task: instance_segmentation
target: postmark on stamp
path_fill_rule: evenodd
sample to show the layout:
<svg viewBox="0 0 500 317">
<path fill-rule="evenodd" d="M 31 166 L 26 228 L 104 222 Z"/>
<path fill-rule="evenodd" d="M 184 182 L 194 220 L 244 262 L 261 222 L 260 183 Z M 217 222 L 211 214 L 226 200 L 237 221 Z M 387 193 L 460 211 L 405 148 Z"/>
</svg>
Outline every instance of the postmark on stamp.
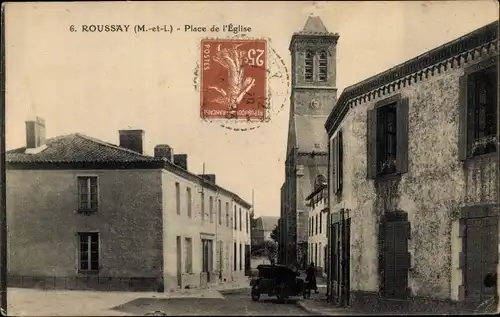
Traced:
<svg viewBox="0 0 500 317">
<path fill-rule="evenodd" d="M 253 121 L 265 121 L 267 113 L 267 50 L 267 40 L 242 39 L 203 39 L 201 45 L 201 64 L 200 107 L 201 117 L 205 119 L 229 119 Z"/>
<path fill-rule="evenodd" d="M 245 131 L 257 129 L 264 123 L 269 122 L 271 118 L 283 109 L 289 97 L 290 81 L 290 76 L 283 60 L 275 50 L 271 47 L 269 39 L 253 39 L 243 35 L 234 37 L 221 39 L 201 39 L 200 44 L 200 58 L 194 71 L 195 75 L 194 82 L 195 89 L 199 91 L 200 97 L 200 117 L 207 122 L 218 123 L 224 128 L 236 131 Z"/>
</svg>

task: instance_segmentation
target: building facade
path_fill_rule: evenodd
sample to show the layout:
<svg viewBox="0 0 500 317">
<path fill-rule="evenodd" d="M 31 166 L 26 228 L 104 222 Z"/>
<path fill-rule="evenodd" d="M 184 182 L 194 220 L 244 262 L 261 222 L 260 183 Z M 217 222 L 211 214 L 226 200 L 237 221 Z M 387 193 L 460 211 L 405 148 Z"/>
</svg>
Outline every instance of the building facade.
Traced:
<svg viewBox="0 0 500 317">
<path fill-rule="evenodd" d="M 281 216 L 285 229 L 281 230 L 282 238 L 280 263 L 304 268 L 307 262 L 308 214 L 305 198 L 313 190 L 315 182 L 319 179 L 326 179 L 328 164 L 328 139 L 324 129 L 324 123 L 329 114 L 336 99 L 336 47 L 339 35 L 328 32 L 319 17 L 309 17 L 302 31 L 295 33 L 292 37 L 289 49 L 292 57 L 292 84 L 291 101 L 285 169 L 285 181 L 283 186 Z"/>
<path fill-rule="evenodd" d="M 154 157 L 143 154 L 143 130 L 120 130 L 120 147 L 80 134 L 73 134 L 45 140 L 45 124 L 42 119 L 26 122 L 27 146 L 6 152 L 7 167 L 8 259 L 9 286 L 52 288 L 118 290 L 124 289 L 147 290 L 167 290 L 235 280 L 244 278 L 245 246 L 250 247 L 250 232 L 246 229 L 250 205 L 238 196 L 216 184 L 214 175 L 194 175 L 187 170 L 187 154 L 175 155 L 168 145 L 156 145 Z"/>
<path fill-rule="evenodd" d="M 253 228 L 251 237 L 252 239 L 252 245 L 262 245 L 266 241 L 274 241 L 271 236 L 274 229 L 278 226 L 279 222 L 279 217 L 267 216 L 263 216 L 255 219 L 255 228 Z"/>
<path fill-rule="evenodd" d="M 308 263 L 314 262 L 318 274 L 323 275 L 327 267 L 328 253 L 327 225 L 328 209 L 328 192 L 327 183 L 317 185 L 315 190 L 311 194 L 306 197 L 307 205 L 309 208 L 308 231 Z"/>
<path fill-rule="evenodd" d="M 331 248 L 332 266 L 333 293 L 341 303 L 366 306 L 375 311 L 385 305 L 395 309 L 393 298 L 408 309 L 433 309 L 434 313 L 449 306 L 472 307 L 494 297 L 497 288 L 485 286 L 485 276 L 497 272 L 499 251 L 498 236 L 499 190 L 498 167 L 498 21 L 345 89 L 325 125 L 330 137 L 330 159 L 329 188 L 332 238 Z"/>
</svg>

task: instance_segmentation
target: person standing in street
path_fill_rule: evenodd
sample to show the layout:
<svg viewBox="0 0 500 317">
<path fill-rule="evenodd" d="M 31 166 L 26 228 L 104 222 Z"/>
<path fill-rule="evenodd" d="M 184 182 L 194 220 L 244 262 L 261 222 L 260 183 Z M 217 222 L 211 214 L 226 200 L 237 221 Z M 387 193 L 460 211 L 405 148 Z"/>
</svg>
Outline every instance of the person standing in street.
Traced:
<svg viewBox="0 0 500 317">
<path fill-rule="evenodd" d="M 314 262 L 312 262 L 306 271 L 306 281 L 308 284 L 310 290 L 314 290 L 316 294 L 319 293 L 317 288 L 315 266 Z"/>
</svg>

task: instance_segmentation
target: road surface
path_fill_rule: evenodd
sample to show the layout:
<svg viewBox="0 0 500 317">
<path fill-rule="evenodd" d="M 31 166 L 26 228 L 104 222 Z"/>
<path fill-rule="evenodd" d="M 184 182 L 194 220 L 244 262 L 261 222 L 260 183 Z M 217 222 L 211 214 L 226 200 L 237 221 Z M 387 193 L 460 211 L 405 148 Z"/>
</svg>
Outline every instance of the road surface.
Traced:
<svg viewBox="0 0 500 317">
<path fill-rule="evenodd" d="M 113 308 L 114 310 L 128 314 L 139 315 L 159 311 L 171 316 L 178 315 L 191 315 L 246 316 L 269 316 L 273 315 L 290 316 L 311 316 L 299 307 L 293 302 L 282 304 L 276 302 L 275 298 L 271 298 L 264 296 L 257 302 L 252 301 L 249 294 L 232 294 L 230 295 L 224 295 L 224 298 L 139 298 Z"/>
</svg>

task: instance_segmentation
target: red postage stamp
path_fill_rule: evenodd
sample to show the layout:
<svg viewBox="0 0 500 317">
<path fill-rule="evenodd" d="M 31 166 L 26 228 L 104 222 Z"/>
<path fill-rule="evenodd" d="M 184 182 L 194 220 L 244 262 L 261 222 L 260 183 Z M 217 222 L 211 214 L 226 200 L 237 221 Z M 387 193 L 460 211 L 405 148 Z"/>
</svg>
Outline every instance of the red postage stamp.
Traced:
<svg viewBox="0 0 500 317">
<path fill-rule="evenodd" d="M 244 39 L 202 39 L 201 44 L 201 66 L 200 107 L 201 117 L 205 119 L 224 119 L 265 120 L 267 112 L 267 87 L 268 49 L 266 40 Z"/>
</svg>

